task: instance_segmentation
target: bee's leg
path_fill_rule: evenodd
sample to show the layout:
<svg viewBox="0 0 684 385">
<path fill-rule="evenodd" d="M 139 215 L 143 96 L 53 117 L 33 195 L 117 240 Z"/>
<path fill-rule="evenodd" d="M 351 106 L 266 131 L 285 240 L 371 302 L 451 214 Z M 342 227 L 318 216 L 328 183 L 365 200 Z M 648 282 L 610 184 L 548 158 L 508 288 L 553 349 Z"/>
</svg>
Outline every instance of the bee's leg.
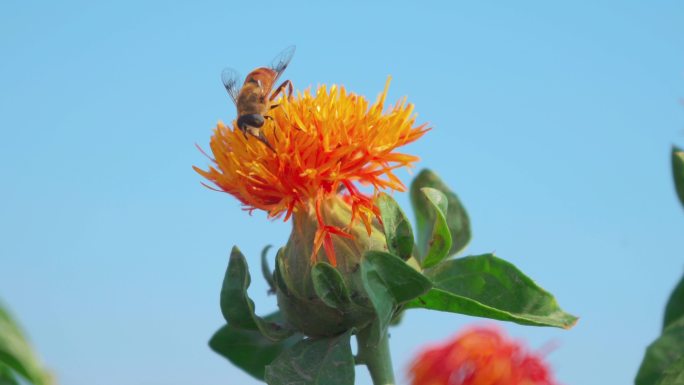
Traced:
<svg viewBox="0 0 684 385">
<path fill-rule="evenodd" d="M 292 82 L 288 80 L 287 82 L 287 86 L 288 90 L 287 89 L 288 98 L 292 97 L 293 93 L 293 86 Z"/>
<path fill-rule="evenodd" d="M 242 124 L 238 124 L 238 127 L 239 129 L 243 134 L 246 140 L 247 138 L 248 140 L 247 131 L 247 126 L 241 125 Z"/>
<path fill-rule="evenodd" d="M 275 99 L 287 86 L 287 91 L 288 97 L 291 97 L 293 93 L 293 86 L 291 81 L 290 80 L 286 80 L 278 86 L 272 93 L 270 97 L 270 101 L 275 100 Z"/>
<path fill-rule="evenodd" d="M 272 146 L 268 141 L 264 135 L 263 132 L 260 131 L 258 136 L 255 135 L 256 138 L 266 145 L 269 149 L 275 153 L 276 153 L 275 149 Z"/>
<path fill-rule="evenodd" d="M 272 133 L 273 131 L 273 136 L 275 139 L 277 143 L 279 140 L 276 134 L 275 125 L 273 127 Z M 273 121 L 275 119 L 271 116 L 267 115 L 263 115 L 263 116 L 265 119 Z M 273 107 L 274 106 L 270 107 L 273 108 Z"/>
</svg>

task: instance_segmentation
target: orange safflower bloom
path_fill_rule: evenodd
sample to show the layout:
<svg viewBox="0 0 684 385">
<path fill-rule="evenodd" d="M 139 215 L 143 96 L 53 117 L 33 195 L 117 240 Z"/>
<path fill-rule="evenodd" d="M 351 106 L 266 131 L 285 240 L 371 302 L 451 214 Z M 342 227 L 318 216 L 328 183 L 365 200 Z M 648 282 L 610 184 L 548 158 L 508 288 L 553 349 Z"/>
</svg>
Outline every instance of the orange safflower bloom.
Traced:
<svg viewBox="0 0 684 385">
<path fill-rule="evenodd" d="M 357 218 L 361 220 L 370 234 L 371 221 L 380 216 L 373 199 L 379 190 L 389 189 L 405 192 L 405 187 L 392 171 L 397 168 L 410 165 L 419 159 L 415 156 L 395 152 L 395 148 L 416 141 L 428 130 L 425 125 L 415 125 L 414 106 L 403 99 L 384 112 L 384 105 L 390 79 L 374 104 L 370 105 L 366 98 L 346 91 L 344 87 L 334 85 L 329 88 L 321 85 L 313 95 L 307 90 L 291 98 L 280 98 L 263 128 L 264 135 L 275 151 L 254 137 L 246 136 L 235 126 L 229 127 L 219 122 L 210 141 L 213 165 L 207 170 L 193 168 L 219 189 L 236 197 L 249 212 L 258 209 L 266 211 L 271 219 L 283 216 L 286 221 L 299 209 L 316 216 L 318 224 L 311 258 L 314 262 L 318 251 L 323 244 L 331 265 L 337 264 L 331 236 L 353 237 L 343 228 L 325 225 L 320 205 L 328 198 L 343 193 L 352 211 L 352 224 Z M 357 188 L 358 184 L 372 186 L 373 196 L 365 194 Z"/>
<path fill-rule="evenodd" d="M 409 371 L 412 385 L 556 385 L 549 368 L 538 354 L 529 352 L 518 342 L 509 340 L 501 333 L 495 329 L 489 328 L 477 327 L 465 331 L 444 344 L 427 348 L 414 361 Z"/>
</svg>

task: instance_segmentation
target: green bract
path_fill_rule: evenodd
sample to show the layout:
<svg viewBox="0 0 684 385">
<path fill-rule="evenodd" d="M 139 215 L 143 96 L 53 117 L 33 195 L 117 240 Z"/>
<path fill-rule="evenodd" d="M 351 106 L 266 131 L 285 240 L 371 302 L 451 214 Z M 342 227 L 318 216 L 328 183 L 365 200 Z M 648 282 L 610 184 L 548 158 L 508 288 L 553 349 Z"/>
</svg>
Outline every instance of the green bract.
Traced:
<svg viewBox="0 0 684 385">
<path fill-rule="evenodd" d="M 338 265 L 331 265 L 322 249 L 313 264 L 311 257 L 314 239 L 318 226 L 317 218 L 301 212 L 295 212 L 292 232 L 287 243 L 277 254 L 274 273 L 270 271 L 264 252 L 262 256 L 262 269 L 271 289 L 276 292 L 280 311 L 262 318 L 255 314 L 254 305 L 245 292 L 250 282 L 246 261 L 237 248 L 233 249 L 221 296 L 221 308 L 228 324 L 216 333 L 210 343 L 212 348 L 252 375 L 272 385 L 298 384 L 305 385 L 331 384 L 336 385 L 352 385 L 354 381 L 354 363 L 367 365 L 375 384 L 395 384 L 389 352 L 388 328 L 398 322 L 403 311 L 414 307 L 515 322 L 528 325 L 570 328 L 578 319 L 563 311 L 552 296 L 508 262 L 489 254 L 452 259 L 467 245 L 471 235 L 469 218 L 458 197 L 432 172 L 424 169 L 411 185 L 411 200 L 416 218 L 416 242 L 412 227 L 404 212 L 389 195 L 381 194 L 376 199 L 382 222 L 373 222 L 369 233 L 360 222 L 349 229 L 352 214 L 349 205 L 337 197 L 326 203 L 321 210 L 325 223 L 348 231 L 354 238 L 332 236 Z M 357 357 L 351 355 L 350 339 L 353 335 L 359 340 Z"/>
<path fill-rule="evenodd" d="M 445 215 L 448 229 L 451 235 L 451 245 L 448 252 L 449 257 L 463 250 L 470 240 L 471 236 L 470 221 L 466 211 L 459 199 L 441 180 L 436 174 L 427 169 L 420 172 L 413 181 L 410 188 L 410 195 L 415 214 L 418 231 L 418 246 L 422 255 L 426 255 L 430 245 L 430 241 L 431 225 L 434 220 L 435 212 L 424 195 L 425 194 L 423 188 L 431 188 L 440 192 L 446 197 L 447 203 L 443 205 L 448 209 Z"/>
<path fill-rule="evenodd" d="M 333 268 L 327 263 L 312 264 L 311 256 L 315 233 L 318 225 L 316 218 L 305 214 L 295 213 L 293 223 L 293 230 L 287 244 L 277 256 L 276 281 L 278 304 L 286 320 L 305 335 L 313 337 L 335 336 L 353 328 L 359 329 L 370 323 L 374 316 L 373 308 L 365 292 L 361 275 L 360 266 L 364 253 L 368 250 L 386 250 L 385 236 L 377 225 L 372 226 L 370 236 L 360 223 L 349 231 L 355 239 L 333 236 L 333 242 L 336 252 L 337 266 Z M 326 223 L 334 226 L 345 227 L 351 222 L 351 209 L 341 200 L 333 200 L 325 205 L 322 210 Z M 319 250 L 319 260 L 325 260 L 325 250 Z"/>
<path fill-rule="evenodd" d="M 385 193 L 381 193 L 376 202 L 381 214 L 383 222 L 383 227 L 387 242 L 387 247 L 389 252 L 400 257 L 405 260 L 411 257 L 414 246 L 414 238 L 412 229 L 408 219 L 395 200 Z"/>
</svg>

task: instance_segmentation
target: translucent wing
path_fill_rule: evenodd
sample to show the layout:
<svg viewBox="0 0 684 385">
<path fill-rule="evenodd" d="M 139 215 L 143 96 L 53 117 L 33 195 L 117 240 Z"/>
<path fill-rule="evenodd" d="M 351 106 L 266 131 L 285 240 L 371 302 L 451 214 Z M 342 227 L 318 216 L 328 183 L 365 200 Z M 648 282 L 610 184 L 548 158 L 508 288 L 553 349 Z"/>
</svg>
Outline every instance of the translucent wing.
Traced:
<svg viewBox="0 0 684 385">
<path fill-rule="evenodd" d="M 226 68 L 222 71 L 221 78 L 224 86 L 235 104 L 237 105 L 238 95 L 241 88 L 241 82 L 242 78 L 237 71 L 231 68 Z"/>
<path fill-rule="evenodd" d="M 284 72 L 292 58 L 295 52 L 296 47 L 293 45 L 285 49 L 274 58 L 271 64 L 270 68 L 276 72 L 276 76 L 273 82 L 275 83 L 283 72 Z"/>
</svg>

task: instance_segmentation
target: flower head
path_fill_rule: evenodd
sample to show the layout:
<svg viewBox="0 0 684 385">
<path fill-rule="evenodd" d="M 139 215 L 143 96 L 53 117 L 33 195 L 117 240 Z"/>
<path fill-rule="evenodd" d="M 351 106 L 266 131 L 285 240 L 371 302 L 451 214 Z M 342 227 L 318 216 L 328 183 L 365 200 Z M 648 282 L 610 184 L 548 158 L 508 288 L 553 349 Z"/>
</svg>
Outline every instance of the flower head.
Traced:
<svg viewBox="0 0 684 385">
<path fill-rule="evenodd" d="M 230 128 L 219 121 L 210 142 L 213 164 L 208 170 L 194 169 L 219 189 L 236 197 L 249 212 L 258 209 L 266 211 L 271 219 L 283 216 L 286 221 L 296 212 L 308 213 L 317 218 L 318 225 L 311 257 L 314 261 L 322 245 L 330 262 L 336 264 L 332 236 L 353 238 L 348 229 L 326 223 L 321 207 L 328 199 L 343 194 L 352 211 L 350 227 L 356 219 L 361 221 L 370 235 L 372 219 L 380 216 L 372 198 L 379 190 L 388 189 L 404 191 L 405 187 L 393 172 L 397 168 L 411 165 L 418 157 L 396 152 L 396 148 L 419 139 L 427 130 L 426 125 L 416 125 L 412 105 L 402 100 L 385 112 L 384 105 L 389 84 L 389 78 L 385 89 L 372 106 L 364 97 L 346 91 L 344 87 L 322 86 L 313 94 L 308 90 L 293 97 L 279 99 L 262 129 L 266 140 L 273 146 L 272 150 L 256 138 L 245 135 L 234 126 Z M 373 187 L 373 195 L 362 193 L 358 188 L 359 184 Z"/>
<path fill-rule="evenodd" d="M 496 329 L 478 327 L 467 330 L 444 344 L 427 348 L 414 361 L 410 369 L 412 379 L 411 385 L 555 385 L 550 370 L 539 355 L 528 352 L 520 343 L 509 340 Z"/>
</svg>

